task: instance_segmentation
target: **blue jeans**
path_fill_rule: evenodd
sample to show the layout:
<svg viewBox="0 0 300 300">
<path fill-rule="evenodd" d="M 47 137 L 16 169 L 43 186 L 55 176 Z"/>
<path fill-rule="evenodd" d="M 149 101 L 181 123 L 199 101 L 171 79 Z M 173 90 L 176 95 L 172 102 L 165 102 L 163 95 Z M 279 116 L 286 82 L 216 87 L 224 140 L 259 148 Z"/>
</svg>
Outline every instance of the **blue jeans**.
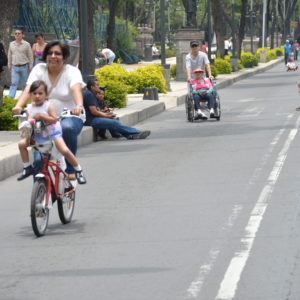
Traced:
<svg viewBox="0 0 300 300">
<path fill-rule="evenodd" d="M 285 62 L 285 66 L 287 64 L 290 54 L 291 53 L 285 53 L 284 56 Z"/>
<path fill-rule="evenodd" d="M 14 98 L 18 87 L 19 82 L 21 82 L 22 88 L 23 89 L 25 88 L 27 79 L 29 74 L 28 64 L 26 64 L 26 65 L 18 67 L 19 66 L 12 66 L 11 77 L 11 84 L 9 92 L 9 98 Z"/>
<path fill-rule="evenodd" d="M 81 131 L 83 127 L 83 121 L 80 119 L 76 117 L 70 117 L 68 118 L 62 119 L 60 122 L 62 128 L 63 138 L 66 144 L 73 154 L 76 155 L 77 151 L 77 138 Z M 74 168 L 67 162 L 66 174 L 67 173 L 74 173 Z"/>
<path fill-rule="evenodd" d="M 108 60 L 108 65 L 112 65 L 112 64 L 114 61 L 116 56 L 114 55 L 115 56 L 111 56 Z"/>
<path fill-rule="evenodd" d="M 211 94 L 207 93 L 204 95 L 194 94 L 193 96 L 195 104 L 195 108 L 196 110 L 201 109 L 201 105 L 200 104 L 201 100 L 206 100 L 208 103 L 208 109 L 215 108 L 216 104 L 216 102 L 215 97 Z"/>
<path fill-rule="evenodd" d="M 62 128 L 63 138 L 66 144 L 70 150 L 74 155 L 76 155 L 77 149 L 77 137 L 80 133 L 83 127 L 83 122 L 81 119 L 74 117 L 70 117 L 62 120 L 60 122 Z M 41 167 L 41 156 L 37 153 L 35 151 L 34 156 L 34 167 L 36 171 L 40 169 Z M 67 166 L 66 171 L 66 173 L 73 173 L 75 172 L 73 166 L 72 166 L 66 161 Z"/>
<path fill-rule="evenodd" d="M 127 126 L 121 123 L 119 120 L 99 117 L 95 117 L 90 121 L 89 125 L 97 129 L 105 129 L 112 130 L 119 133 L 128 139 L 132 139 L 132 135 L 140 133 L 141 131 L 135 128 Z"/>
</svg>

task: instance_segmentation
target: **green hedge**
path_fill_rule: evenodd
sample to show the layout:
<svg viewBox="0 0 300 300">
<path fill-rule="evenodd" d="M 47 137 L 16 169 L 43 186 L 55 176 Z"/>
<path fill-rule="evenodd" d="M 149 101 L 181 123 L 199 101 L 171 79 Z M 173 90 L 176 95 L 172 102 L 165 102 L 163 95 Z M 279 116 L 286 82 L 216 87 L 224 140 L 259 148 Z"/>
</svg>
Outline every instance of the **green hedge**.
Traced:
<svg viewBox="0 0 300 300">
<path fill-rule="evenodd" d="M 214 65 L 217 70 L 217 73 L 220 74 L 230 74 L 232 72 L 232 68 L 231 64 L 227 60 L 219 58 L 216 58 L 214 61 Z"/>
<path fill-rule="evenodd" d="M 170 74 L 171 78 L 176 78 L 177 68 L 176 64 L 172 64 L 170 67 Z"/>
<path fill-rule="evenodd" d="M 258 59 L 256 55 L 254 55 L 250 52 L 246 52 L 242 51 L 241 54 L 241 61 L 242 65 L 246 68 L 250 68 L 254 67 L 258 65 Z"/>
<path fill-rule="evenodd" d="M 3 104 L 1 109 L 0 110 L 0 130 L 18 130 L 18 119 L 12 116 L 12 108 L 16 105 L 17 101 L 17 100 L 9 98 L 6 95 L 3 99 Z"/>
<path fill-rule="evenodd" d="M 111 107 L 116 107 L 120 108 L 126 106 L 127 98 L 127 93 L 143 93 L 146 87 L 156 87 L 159 93 L 166 93 L 167 88 L 165 79 L 163 75 L 163 67 L 158 64 L 154 64 L 144 67 L 140 67 L 135 70 L 131 71 L 127 71 L 123 66 L 114 63 L 112 66 L 106 66 L 95 71 L 95 75 L 101 86 L 107 86 L 106 91 L 106 99 L 108 103 Z"/>
</svg>

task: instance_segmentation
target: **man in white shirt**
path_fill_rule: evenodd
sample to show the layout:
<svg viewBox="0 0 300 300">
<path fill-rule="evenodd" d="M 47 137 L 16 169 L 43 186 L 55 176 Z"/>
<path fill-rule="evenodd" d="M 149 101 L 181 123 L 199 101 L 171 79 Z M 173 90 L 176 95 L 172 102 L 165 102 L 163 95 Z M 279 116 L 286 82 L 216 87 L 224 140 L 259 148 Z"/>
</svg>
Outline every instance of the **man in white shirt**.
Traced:
<svg viewBox="0 0 300 300">
<path fill-rule="evenodd" d="M 186 57 L 186 63 L 187 81 L 190 81 L 193 77 L 194 79 L 193 71 L 196 69 L 201 68 L 202 70 L 206 70 L 208 78 L 212 78 L 210 63 L 208 58 L 206 54 L 200 51 L 200 44 L 198 41 L 194 40 L 190 42 L 191 52 Z"/>
<path fill-rule="evenodd" d="M 9 46 L 8 53 L 8 69 L 11 73 L 11 84 L 9 94 L 9 98 L 14 98 L 16 93 L 19 82 L 21 81 L 22 89 L 25 89 L 27 79 L 30 71 L 31 71 L 33 64 L 33 56 L 30 44 L 27 41 L 23 40 L 23 31 L 18 29 L 15 32 L 15 41 L 11 42 Z"/>
<path fill-rule="evenodd" d="M 112 64 L 114 61 L 116 56 L 114 52 L 111 50 L 107 48 L 103 48 L 105 49 L 100 49 L 100 52 L 103 54 L 105 58 L 108 62 L 107 64 L 109 65 L 113 65 Z"/>
</svg>

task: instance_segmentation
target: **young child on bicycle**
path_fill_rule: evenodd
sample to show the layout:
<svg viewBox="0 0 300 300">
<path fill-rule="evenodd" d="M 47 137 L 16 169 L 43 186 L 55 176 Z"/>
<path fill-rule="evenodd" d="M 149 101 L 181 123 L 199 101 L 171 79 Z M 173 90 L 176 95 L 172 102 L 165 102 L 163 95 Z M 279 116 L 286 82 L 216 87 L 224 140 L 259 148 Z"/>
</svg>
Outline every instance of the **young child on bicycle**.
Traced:
<svg viewBox="0 0 300 300">
<path fill-rule="evenodd" d="M 76 178 L 79 184 L 85 184 L 86 180 L 83 174 L 81 167 L 78 162 L 78 161 L 66 145 L 62 137 L 62 130 L 60 124 L 57 120 L 57 117 L 54 109 L 47 99 L 48 95 L 46 82 L 40 80 L 36 80 L 31 85 L 29 91 L 32 99 L 32 103 L 27 105 L 27 119 L 31 125 L 33 122 L 40 120 L 44 122 L 46 126 L 45 130 L 43 130 L 38 134 L 35 133 L 33 137 L 37 143 L 44 143 L 50 140 L 53 141 L 56 148 L 68 161 L 75 169 Z M 34 173 L 33 167 L 29 161 L 29 156 L 27 148 L 30 144 L 31 134 L 27 134 L 18 144 L 23 164 L 23 172 L 18 178 L 19 181 L 24 179 Z"/>
</svg>

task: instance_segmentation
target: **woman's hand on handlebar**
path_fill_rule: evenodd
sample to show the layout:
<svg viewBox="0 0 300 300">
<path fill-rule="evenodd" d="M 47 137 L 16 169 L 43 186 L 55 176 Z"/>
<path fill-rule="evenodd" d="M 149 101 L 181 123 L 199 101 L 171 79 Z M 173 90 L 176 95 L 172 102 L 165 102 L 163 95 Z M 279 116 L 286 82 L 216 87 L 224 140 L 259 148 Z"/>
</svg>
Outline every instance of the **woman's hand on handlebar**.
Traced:
<svg viewBox="0 0 300 300">
<path fill-rule="evenodd" d="M 23 113 L 22 112 L 22 107 L 16 106 L 12 108 L 12 113 L 15 115 Z"/>
<path fill-rule="evenodd" d="M 81 107 L 74 107 L 71 111 L 72 114 L 75 115 L 79 116 L 82 112 L 83 108 Z"/>
</svg>

